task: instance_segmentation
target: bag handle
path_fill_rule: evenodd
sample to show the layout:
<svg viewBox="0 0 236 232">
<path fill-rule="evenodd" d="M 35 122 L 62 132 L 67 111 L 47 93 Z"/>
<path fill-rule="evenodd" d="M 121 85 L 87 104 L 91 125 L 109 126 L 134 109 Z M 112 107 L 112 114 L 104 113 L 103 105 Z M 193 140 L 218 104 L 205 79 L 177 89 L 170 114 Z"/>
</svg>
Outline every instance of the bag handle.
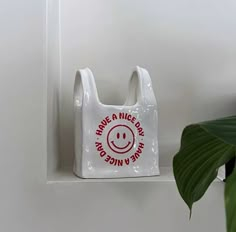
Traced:
<svg viewBox="0 0 236 232">
<path fill-rule="evenodd" d="M 129 91 L 128 96 L 126 100 L 125 105 L 133 105 L 137 103 L 149 105 L 156 105 L 156 100 L 152 86 L 152 82 L 149 74 L 147 70 L 138 66 L 137 66 L 133 73 L 132 74 L 129 85 Z"/>
<path fill-rule="evenodd" d="M 80 69 L 76 74 L 74 86 L 74 105 L 77 106 L 82 107 L 83 103 L 84 105 L 93 104 L 97 104 L 98 102 L 98 97 L 97 90 L 94 78 L 92 71 L 88 68 L 84 68 L 86 69 Z"/>
</svg>

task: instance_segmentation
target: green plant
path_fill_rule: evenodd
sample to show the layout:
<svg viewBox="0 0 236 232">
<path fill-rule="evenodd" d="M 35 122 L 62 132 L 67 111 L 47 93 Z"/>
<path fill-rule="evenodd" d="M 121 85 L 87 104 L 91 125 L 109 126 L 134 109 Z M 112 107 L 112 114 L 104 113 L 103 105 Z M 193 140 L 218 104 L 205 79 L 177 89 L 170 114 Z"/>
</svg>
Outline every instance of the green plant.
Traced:
<svg viewBox="0 0 236 232">
<path fill-rule="evenodd" d="M 183 199 L 189 207 L 191 216 L 193 203 L 200 199 L 217 176 L 218 170 L 222 165 L 227 164 L 230 160 L 235 159 L 236 153 L 236 116 L 195 124 L 190 125 L 185 128 L 182 134 L 180 151 L 175 156 L 173 162 L 173 168 L 177 186 L 180 193 Z M 226 180 L 225 187 L 225 201 L 227 225 L 227 232 L 236 232 L 236 169 L 235 167 L 232 173 Z"/>
</svg>

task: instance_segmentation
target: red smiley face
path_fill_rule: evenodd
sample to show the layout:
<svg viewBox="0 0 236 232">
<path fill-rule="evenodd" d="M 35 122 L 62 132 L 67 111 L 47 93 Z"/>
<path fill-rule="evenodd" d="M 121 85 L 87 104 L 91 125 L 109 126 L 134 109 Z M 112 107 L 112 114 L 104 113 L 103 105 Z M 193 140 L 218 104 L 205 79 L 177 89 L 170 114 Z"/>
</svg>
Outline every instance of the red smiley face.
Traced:
<svg viewBox="0 0 236 232">
<path fill-rule="evenodd" d="M 126 125 L 116 125 L 109 130 L 107 137 L 107 143 L 110 149 L 114 152 L 119 154 L 123 154 L 129 152 L 132 148 L 134 144 L 135 140 L 134 138 L 134 134 L 131 128 Z"/>
</svg>

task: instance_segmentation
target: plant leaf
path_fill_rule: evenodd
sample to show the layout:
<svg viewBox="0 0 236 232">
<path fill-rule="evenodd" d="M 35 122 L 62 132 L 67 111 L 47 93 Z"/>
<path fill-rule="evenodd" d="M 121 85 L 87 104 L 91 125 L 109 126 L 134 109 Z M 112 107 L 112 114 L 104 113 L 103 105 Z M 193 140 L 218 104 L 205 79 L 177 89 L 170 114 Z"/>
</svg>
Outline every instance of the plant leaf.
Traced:
<svg viewBox="0 0 236 232">
<path fill-rule="evenodd" d="M 199 200 L 204 194 L 213 180 L 216 178 L 219 167 L 228 162 L 235 155 L 236 137 L 236 116 L 217 120 L 205 122 L 188 126 L 184 130 L 182 135 L 180 151 L 175 156 L 173 162 L 174 175 L 175 177 L 178 189 L 183 199 L 191 210 L 193 203 Z"/>
<path fill-rule="evenodd" d="M 218 138 L 222 140 L 226 143 L 233 145 L 236 145 L 236 118 L 235 116 L 231 116 L 231 117 L 224 118 L 217 120 L 200 123 L 207 131 L 213 135 L 217 136 Z"/>
<path fill-rule="evenodd" d="M 225 192 L 225 205 L 226 209 L 227 225 L 227 231 L 230 232 L 235 232 L 236 230 L 236 169 L 234 169 L 233 173 L 228 177 L 226 181 Z"/>
</svg>

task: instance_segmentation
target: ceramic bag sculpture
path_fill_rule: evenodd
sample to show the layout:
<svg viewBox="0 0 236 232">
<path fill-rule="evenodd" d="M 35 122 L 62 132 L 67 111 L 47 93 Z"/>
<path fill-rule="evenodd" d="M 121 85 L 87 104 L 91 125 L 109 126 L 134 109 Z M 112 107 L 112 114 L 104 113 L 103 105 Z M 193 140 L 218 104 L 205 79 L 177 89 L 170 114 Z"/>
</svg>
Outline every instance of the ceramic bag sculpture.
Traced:
<svg viewBox="0 0 236 232">
<path fill-rule="evenodd" d="M 100 102 L 98 96 L 94 77 L 89 68 L 77 71 L 74 89 L 75 143 L 75 152 L 74 173 L 78 176 L 84 178 L 109 178 L 132 177 L 159 175 L 159 161 L 157 133 L 157 105 L 150 77 L 147 71 L 143 68 L 137 67 L 133 73 L 130 82 L 129 93 L 126 101 L 124 105 L 105 105 Z"/>
</svg>

